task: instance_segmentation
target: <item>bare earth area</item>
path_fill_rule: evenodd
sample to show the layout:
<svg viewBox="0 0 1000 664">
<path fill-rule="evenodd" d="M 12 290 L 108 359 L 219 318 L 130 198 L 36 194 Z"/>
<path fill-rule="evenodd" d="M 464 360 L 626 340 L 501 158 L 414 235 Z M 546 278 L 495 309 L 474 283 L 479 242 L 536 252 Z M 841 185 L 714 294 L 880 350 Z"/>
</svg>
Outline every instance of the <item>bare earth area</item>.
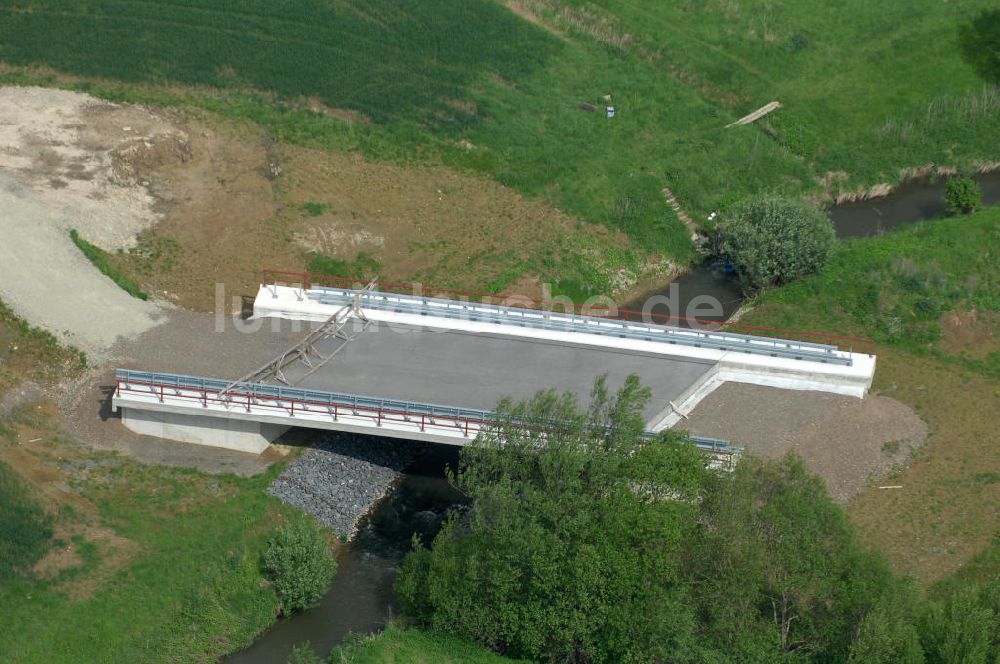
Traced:
<svg viewBox="0 0 1000 664">
<path fill-rule="evenodd" d="M 154 199 L 141 187 L 131 186 L 114 155 L 155 140 L 182 140 L 164 123 L 152 115 L 97 102 L 85 95 L 35 88 L 1 88 L 0 97 L 0 238 L 0 297 L 22 316 L 95 355 L 121 335 L 135 335 L 153 326 L 161 316 L 160 306 L 135 300 L 98 272 L 71 242 L 68 232 L 74 228 L 95 244 L 111 252 L 128 246 L 137 232 L 155 222 Z"/>
<path fill-rule="evenodd" d="M 443 167 L 409 165 L 404 167 L 382 162 L 368 162 L 359 155 L 334 153 L 282 146 L 281 163 L 286 175 L 279 184 L 286 204 L 283 215 L 295 229 L 294 242 L 304 252 L 314 251 L 351 261 L 363 250 L 383 263 L 382 278 L 399 281 L 420 280 L 429 285 L 480 290 L 518 265 L 527 266 L 529 272 L 543 267 L 537 264 L 542 253 L 557 262 L 579 255 L 595 269 L 602 270 L 601 250 L 606 246 L 627 247 L 628 239 L 605 228 L 581 222 L 543 202 L 529 200 L 492 181 L 459 173 Z M 310 203 L 320 206 L 311 213 L 303 208 Z"/>
<path fill-rule="evenodd" d="M 886 476 L 894 467 L 905 462 L 926 439 L 928 427 L 912 409 L 896 400 L 875 394 L 860 399 L 817 392 L 784 390 L 747 384 L 725 383 L 703 400 L 680 426 L 696 434 L 720 437 L 744 445 L 747 453 L 768 457 L 780 457 L 792 450 L 802 457 L 808 469 L 824 479 L 832 495 L 839 501 L 847 501 L 865 490 L 872 481 Z"/>
</svg>

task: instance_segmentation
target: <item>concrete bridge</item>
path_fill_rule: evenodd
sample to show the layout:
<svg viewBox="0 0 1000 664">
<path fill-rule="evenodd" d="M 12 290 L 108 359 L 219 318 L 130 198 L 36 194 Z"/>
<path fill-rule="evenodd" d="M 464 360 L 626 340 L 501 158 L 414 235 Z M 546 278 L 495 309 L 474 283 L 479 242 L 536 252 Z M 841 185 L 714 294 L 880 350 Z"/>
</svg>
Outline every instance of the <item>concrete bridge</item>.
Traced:
<svg viewBox="0 0 1000 664">
<path fill-rule="evenodd" d="M 467 444 L 493 417 L 491 409 L 501 397 L 527 398 L 540 388 L 570 389 L 585 399 L 596 375 L 607 372 L 612 389 L 633 372 L 653 391 L 645 416 L 650 435 L 677 424 L 702 398 L 725 381 L 746 382 L 788 389 L 819 390 L 863 398 L 871 384 L 876 357 L 830 344 L 730 332 L 702 330 L 487 303 L 380 292 L 369 288 L 262 284 L 254 302 L 254 318 L 281 318 L 307 322 L 311 329 L 296 345 L 236 380 L 119 369 L 113 407 L 122 410 L 124 424 L 136 432 L 189 442 L 259 452 L 290 426 L 358 432 L 459 445 Z M 735 451 L 723 441 L 699 438 L 696 444 L 721 462 Z"/>
</svg>

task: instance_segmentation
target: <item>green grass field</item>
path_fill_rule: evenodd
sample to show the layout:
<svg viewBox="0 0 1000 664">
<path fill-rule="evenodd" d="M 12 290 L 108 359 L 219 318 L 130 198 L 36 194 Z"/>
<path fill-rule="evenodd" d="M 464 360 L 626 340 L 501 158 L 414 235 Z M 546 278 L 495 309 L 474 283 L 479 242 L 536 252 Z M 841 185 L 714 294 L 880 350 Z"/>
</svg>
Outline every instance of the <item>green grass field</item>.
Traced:
<svg viewBox="0 0 1000 664">
<path fill-rule="evenodd" d="M 848 511 L 866 543 L 885 552 L 899 572 L 911 574 L 928 585 L 940 581 L 971 562 L 969 575 L 980 578 L 1000 574 L 997 539 L 1000 451 L 993 443 L 1000 420 L 1000 340 L 997 336 L 1000 305 L 1000 210 L 995 207 L 971 216 L 927 221 L 875 238 L 842 242 L 824 271 L 763 295 L 745 323 L 798 329 L 821 329 L 874 336 L 878 365 L 873 390 L 912 406 L 929 427 L 929 440 L 906 466 L 884 480 L 885 484 L 903 486 L 899 491 L 867 491 L 849 504 Z"/>
<path fill-rule="evenodd" d="M 260 557 L 268 539 L 288 520 L 304 517 L 263 492 L 278 470 L 248 479 L 145 465 L 109 454 L 89 452 L 52 434 L 52 441 L 44 445 L 43 459 L 54 467 L 72 466 L 71 486 L 83 499 L 51 507 L 47 518 L 19 497 L 6 507 L 12 483 L 5 465 L 0 464 L 0 495 L 6 504 L 0 515 L 0 550 L 5 553 L 4 567 L 17 563 L 19 576 L 0 587 L 0 613 L 4 618 L 4 629 L 0 631 L 0 660 L 51 664 L 61 662 L 213 661 L 221 655 L 246 645 L 276 619 L 277 599 L 262 574 Z M 52 546 L 74 546 L 80 559 L 51 575 L 39 575 L 23 569 L 48 549 L 42 539 L 53 525 L 57 535 Z M 32 410 L 7 421 L 0 445 L 12 445 L 17 427 L 48 428 Z M 43 528 L 13 551 L 8 541 L 28 520 L 39 522 Z M 9 562 L 6 553 L 18 554 Z"/>
<path fill-rule="evenodd" d="M 880 344 L 950 362 L 991 377 L 1000 377 L 1000 350 L 990 350 L 988 343 L 980 345 L 983 352 L 955 352 L 939 346 L 943 335 L 942 318 L 950 310 L 975 310 L 988 327 L 992 325 L 988 313 L 1000 311 L 1000 208 L 993 207 L 971 216 L 924 221 L 877 238 L 840 241 L 830 262 L 823 271 L 765 295 L 755 316 L 790 329 L 812 329 L 816 326 L 873 337 Z"/>
<path fill-rule="evenodd" d="M 0 589 L 28 570 L 47 550 L 52 534 L 51 518 L 33 498 L 26 483 L 6 463 L 0 462 Z M 0 423 L 0 437 L 8 431 Z"/>
<path fill-rule="evenodd" d="M 289 1 L 278 5 L 258 0 L 237 5 L 216 0 L 151 3 L 95 1 L 14 0 L 0 8 L 0 61 L 16 66 L 44 66 L 88 80 L 73 83 L 111 97 L 200 105 L 256 120 L 283 140 L 364 151 L 373 158 L 435 160 L 485 173 L 527 194 L 544 197 L 571 213 L 624 230 L 643 247 L 684 261 L 692 258 L 686 231 L 663 201 L 660 189 L 670 187 L 697 218 L 725 201 L 763 189 L 798 194 L 821 192 L 820 179 L 830 172 L 842 172 L 844 189 L 900 179 L 900 169 L 934 163 L 962 166 L 998 158 L 1000 93 L 986 87 L 958 52 L 958 29 L 991 3 L 985 0 L 943 3 L 926 0 L 884 7 L 858 0 L 837 4 L 764 0 L 710 3 L 578 2 L 531 0 L 520 3 L 543 28 L 488 0 L 428 0 L 422 3 Z M 726 123 L 775 98 L 786 105 L 757 125 L 725 129 Z M 306 109 L 308 98 L 365 115 L 372 123 L 350 123 Z M 616 119 L 578 109 L 582 102 L 600 105 L 609 93 L 618 112 Z M 45 81 L 44 76 L 7 73 L 7 81 Z"/>
</svg>

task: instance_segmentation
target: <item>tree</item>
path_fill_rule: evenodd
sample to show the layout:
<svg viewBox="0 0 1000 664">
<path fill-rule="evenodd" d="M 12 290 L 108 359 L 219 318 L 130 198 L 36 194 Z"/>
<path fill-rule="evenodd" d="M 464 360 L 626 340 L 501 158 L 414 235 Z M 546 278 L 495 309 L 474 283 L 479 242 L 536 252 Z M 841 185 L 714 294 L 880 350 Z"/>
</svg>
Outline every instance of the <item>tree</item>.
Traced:
<svg viewBox="0 0 1000 664">
<path fill-rule="evenodd" d="M 699 537 L 693 539 L 688 569 L 697 581 L 695 597 L 704 620 L 702 624 L 704 643 L 716 652 L 728 652 L 737 660 L 767 662 L 788 659 L 815 659 L 821 661 L 843 661 L 862 616 L 882 598 L 899 594 L 897 581 L 884 561 L 862 550 L 842 509 L 832 501 L 820 479 L 806 472 L 798 457 L 788 456 L 780 460 L 767 461 L 745 456 L 730 476 L 713 478 L 704 493 Z"/>
<path fill-rule="evenodd" d="M 924 650 L 930 663 L 948 664 L 960 662 L 964 664 L 993 664 L 1000 660 L 1000 617 L 995 610 L 998 597 L 996 582 L 981 589 L 974 587 L 961 587 L 953 591 L 946 600 L 930 603 L 926 609 L 921 630 Z"/>
<path fill-rule="evenodd" d="M 397 586 L 406 610 L 434 628 L 470 637 L 513 656 L 565 662 L 628 662 L 677 657 L 692 652 L 694 618 L 681 583 L 681 548 L 696 526 L 697 498 L 708 473 L 701 453 L 676 433 L 643 443 L 642 410 L 650 395 L 632 375 L 613 399 L 609 396 L 603 377 L 595 383 L 590 411 L 582 413 L 572 395 L 541 392 L 526 403 L 501 402 L 495 426 L 463 451 L 454 484 L 475 501 L 463 518 L 451 517 L 428 550 L 417 544 L 401 569 Z"/>
<path fill-rule="evenodd" d="M 866 614 L 860 626 L 857 636 L 851 645 L 847 664 L 923 664 L 925 660 L 919 634 L 912 621 L 891 611 L 880 604 Z"/>
<path fill-rule="evenodd" d="M 834 245 L 835 233 L 831 222 L 824 212 L 804 202 L 767 195 L 761 195 L 736 204 L 724 212 L 720 230 L 722 234 L 722 252 L 732 261 L 746 288 L 758 289 L 787 282 L 820 269 L 827 261 Z"/>
<path fill-rule="evenodd" d="M 959 28 L 959 47 L 964 60 L 973 67 L 977 74 L 987 82 L 993 84 L 1000 84 L 1000 9 L 988 9 L 981 12 L 975 19 Z"/>
<path fill-rule="evenodd" d="M 948 179 L 946 183 L 944 199 L 950 214 L 968 214 L 979 210 L 982 206 L 982 194 L 978 185 L 971 177 L 953 177 Z"/>
<path fill-rule="evenodd" d="M 278 535 L 271 540 L 264 556 L 264 565 L 272 581 L 285 613 L 309 609 L 320 601 L 336 571 L 336 563 L 331 554 L 327 541 L 316 526 L 304 521 L 287 524 Z"/>
</svg>

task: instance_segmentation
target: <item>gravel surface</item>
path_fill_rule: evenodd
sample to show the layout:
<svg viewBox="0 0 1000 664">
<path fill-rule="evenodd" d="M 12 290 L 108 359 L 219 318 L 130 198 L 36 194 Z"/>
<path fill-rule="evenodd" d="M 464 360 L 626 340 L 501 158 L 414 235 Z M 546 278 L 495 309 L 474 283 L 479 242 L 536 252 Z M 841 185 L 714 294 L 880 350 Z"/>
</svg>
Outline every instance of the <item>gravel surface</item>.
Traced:
<svg viewBox="0 0 1000 664">
<path fill-rule="evenodd" d="M 293 462 L 269 488 L 268 493 L 313 515 L 319 523 L 330 527 L 341 536 L 352 537 L 359 519 L 382 497 L 420 448 L 419 444 L 408 444 L 404 441 L 387 441 L 367 436 L 342 433 L 336 433 L 325 436 Z"/>
<path fill-rule="evenodd" d="M 927 426 L 912 409 L 896 400 L 872 393 L 862 399 L 817 392 L 784 390 L 747 384 L 725 383 L 705 398 L 677 428 L 685 428 L 696 434 L 720 437 L 745 446 L 746 453 L 775 458 L 793 450 L 802 457 L 807 468 L 824 479 L 831 494 L 839 501 L 846 501 L 863 491 L 871 482 L 885 476 L 896 466 L 906 462 L 913 450 L 922 445 L 927 437 Z"/>
<path fill-rule="evenodd" d="M 110 252 L 133 246 L 136 234 L 159 219 L 147 182 L 135 180 L 132 164 L 160 142 L 183 143 L 187 139 L 160 116 L 142 108 L 117 106 L 79 93 L 38 88 L 1 87 L 0 92 L 0 256 L 0 297 L 25 319 L 48 330 L 98 359 L 119 336 L 134 336 L 160 323 L 166 317 L 161 306 L 132 298 L 102 274 L 83 255 L 70 239 L 69 231 L 76 228 L 84 238 Z"/>
<path fill-rule="evenodd" d="M 150 182 L 137 177 L 134 164 L 165 143 L 184 151 L 188 139 L 186 133 L 160 114 L 140 106 L 112 104 L 79 92 L 33 87 L 0 87 L 0 170 L 26 187 L 44 209 L 61 213 L 35 219 L 38 225 L 54 225 L 67 233 L 73 227 L 94 244 L 110 252 L 134 246 L 136 234 L 157 222 L 156 200 L 149 190 Z"/>
</svg>

